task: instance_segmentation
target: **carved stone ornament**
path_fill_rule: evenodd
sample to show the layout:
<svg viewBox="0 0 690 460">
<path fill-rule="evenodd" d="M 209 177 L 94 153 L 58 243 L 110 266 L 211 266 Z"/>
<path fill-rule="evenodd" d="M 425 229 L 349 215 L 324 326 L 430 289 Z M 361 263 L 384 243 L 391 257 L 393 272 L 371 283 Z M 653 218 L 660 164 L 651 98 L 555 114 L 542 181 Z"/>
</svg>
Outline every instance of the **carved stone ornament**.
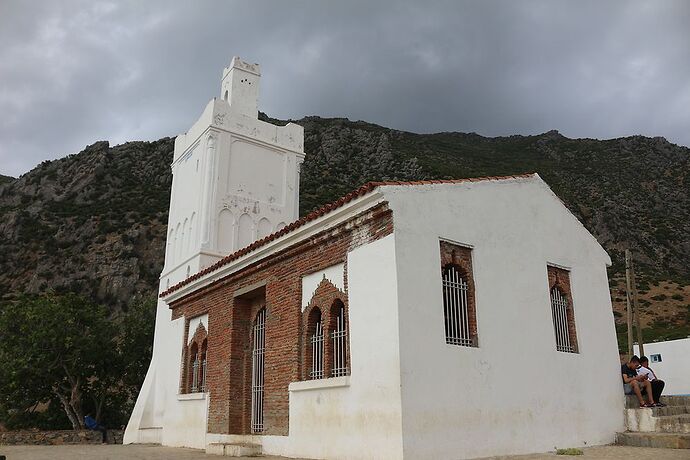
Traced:
<svg viewBox="0 0 690 460">
<path fill-rule="evenodd" d="M 217 125 L 222 126 L 224 123 L 224 121 L 226 114 L 223 113 L 219 113 L 214 115 L 214 124 Z"/>
</svg>

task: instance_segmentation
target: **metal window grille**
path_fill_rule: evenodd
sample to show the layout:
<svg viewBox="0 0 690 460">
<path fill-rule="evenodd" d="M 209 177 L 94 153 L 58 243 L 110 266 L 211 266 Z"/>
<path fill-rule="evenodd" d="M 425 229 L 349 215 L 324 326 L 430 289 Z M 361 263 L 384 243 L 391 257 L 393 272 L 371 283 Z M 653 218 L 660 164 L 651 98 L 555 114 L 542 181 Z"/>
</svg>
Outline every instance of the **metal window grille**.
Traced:
<svg viewBox="0 0 690 460">
<path fill-rule="evenodd" d="M 191 392 L 197 392 L 199 387 L 199 370 L 200 364 L 198 354 L 195 354 L 192 367 L 192 377 Z"/>
<path fill-rule="evenodd" d="M 324 377 L 323 363 L 324 351 L 324 335 L 322 322 L 320 318 L 315 325 L 315 331 L 311 338 L 312 354 L 312 369 L 310 373 L 310 379 L 320 379 Z"/>
<path fill-rule="evenodd" d="M 446 344 L 465 346 L 473 346 L 473 340 L 471 336 L 469 317 L 468 296 L 468 283 L 455 266 L 449 266 L 443 270 L 442 277 L 445 329 Z"/>
<path fill-rule="evenodd" d="M 556 286 L 551 291 L 551 302 L 554 327 L 556 340 L 556 347 L 557 351 L 568 352 L 575 352 L 574 344 L 571 344 L 567 311 L 569 307 L 567 299 Z"/>
<path fill-rule="evenodd" d="M 202 370 L 201 375 L 201 383 L 200 388 L 202 393 L 206 391 L 206 387 L 207 365 L 207 359 L 205 354 L 204 356 L 201 365 Z"/>
<path fill-rule="evenodd" d="M 264 430 L 263 406 L 264 386 L 264 362 L 265 340 L 265 328 L 266 310 L 262 309 L 257 315 L 253 330 L 252 363 L 252 384 L 251 429 L 252 433 L 258 433 Z"/>
<path fill-rule="evenodd" d="M 341 306 L 336 319 L 336 327 L 331 335 L 333 342 L 333 363 L 332 376 L 336 377 L 348 375 L 349 371 L 347 364 L 347 333 L 345 319 L 345 311 L 344 306 Z"/>
</svg>

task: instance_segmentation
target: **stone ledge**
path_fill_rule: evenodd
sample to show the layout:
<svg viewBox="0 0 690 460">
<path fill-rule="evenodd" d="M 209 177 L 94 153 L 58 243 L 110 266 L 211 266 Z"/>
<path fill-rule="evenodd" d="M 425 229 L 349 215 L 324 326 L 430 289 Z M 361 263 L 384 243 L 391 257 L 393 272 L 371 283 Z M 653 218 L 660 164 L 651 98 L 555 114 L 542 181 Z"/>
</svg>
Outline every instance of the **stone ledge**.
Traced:
<svg viewBox="0 0 690 460">
<path fill-rule="evenodd" d="M 207 393 L 203 392 L 197 392 L 193 393 L 189 393 L 179 394 L 177 396 L 177 400 L 179 401 L 196 400 L 201 400 L 206 399 L 206 397 Z"/>
<path fill-rule="evenodd" d="M 101 432 L 88 430 L 66 430 L 44 431 L 35 431 L 25 430 L 23 431 L 14 431 L 0 432 L 0 445 L 51 445 L 74 444 L 101 444 L 102 440 Z"/>
<path fill-rule="evenodd" d="M 335 377 L 295 382 L 290 383 L 288 388 L 290 392 L 307 391 L 333 388 L 350 387 L 350 376 L 343 376 L 341 377 Z"/>
</svg>

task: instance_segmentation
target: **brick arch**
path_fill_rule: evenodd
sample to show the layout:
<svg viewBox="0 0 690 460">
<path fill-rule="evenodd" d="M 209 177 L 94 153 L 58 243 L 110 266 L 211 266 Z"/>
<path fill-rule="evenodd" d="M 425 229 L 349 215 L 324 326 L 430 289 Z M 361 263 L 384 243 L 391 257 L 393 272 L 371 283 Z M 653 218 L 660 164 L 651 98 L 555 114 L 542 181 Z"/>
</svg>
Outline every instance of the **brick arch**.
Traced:
<svg viewBox="0 0 690 460">
<path fill-rule="evenodd" d="M 193 363 L 198 356 L 200 365 L 198 372 L 202 373 L 201 362 L 207 358 L 208 342 L 208 334 L 204 324 L 200 322 L 194 332 L 191 339 L 186 341 L 183 351 L 183 364 L 182 381 L 180 387 L 180 393 L 188 393 L 192 392 L 193 382 Z M 199 390 L 205 387 L 205 382 L 200 381 Z"/>
<path fill-rule="evenodd" d="M 330 327 L 332 323 L 332 306 L 335 302 L 339 302 L 345 307 L 345 317 L 349 318 L 347 295 L 324 276 L 324 277 L 317 287 L 302 314 L 302 367 L 302 379 L 306 380 L 310 378 L 309 374 L 311 367 L 311 345 L 310 338 L 313 333 L 313 326 L 310 330 L 310 316 L 315 309 L 319 309 L 321 316 L 321 320 L 324 327 L 324 354 L 325 358 L 324 365 L 324 377 L 328 377 L 331 375 L 332 363 L 332 352 L 333 354 L 332 342 L 329 337 Z M 349 349 L 349 333 L 347 337 L 348 341 L 347 348 Z M 346 323 L 349 329 L 349 322 L 346 318 Z M 348 352 L 348 364 L 349 362 L 349 351 Z"/>
<path fill-rule="evenodd" d="M 305 344 L 304 349 L 304 374 L 303 379 L 308 379 L 313 378 L 312 374 L 313 368 L 313 357 L 314 355 L 311 340 L 315 332 L 317 322 L 320 321 L 323 328 L 324 336 L 324 340 L 327 334 L 325 326 L 324 319 L 326 316 L 323 312 L 321 307 L 317 305 L 313 305 L 306 310 L 306 321 L 304 329 L 303 343 Z M 322 366 L 322 370 L 325 369 L 325 357 L 321 357 Z"/>
</svg>

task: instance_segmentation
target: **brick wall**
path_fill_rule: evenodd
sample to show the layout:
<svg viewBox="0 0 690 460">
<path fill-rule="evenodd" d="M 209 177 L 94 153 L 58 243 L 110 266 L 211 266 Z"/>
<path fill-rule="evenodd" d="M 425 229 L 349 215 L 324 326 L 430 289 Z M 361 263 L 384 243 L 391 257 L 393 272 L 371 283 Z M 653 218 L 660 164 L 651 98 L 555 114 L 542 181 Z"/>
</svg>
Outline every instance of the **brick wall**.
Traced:
<svg viewBox="0 0 690 460">
<path fill-rule="evenodd" d="M 340 311 L 340 306 L 343 305 L 345 309 L 346 328 L 350 329 L 348 321 L 349 315 L 347 295 L 325 278 L 318 286 L 304 311 L 302 321 L 302 344 L 304 344 L 304 351 L 301 356 L 302 362 L 302 380 L 309 380 L 311 368 L 311 350 L 310 339 L 314 332 L 314 324 L 309 324 L 309 318 L 315 309 L 320 310 L 322 323 L 324 330 L 324 363 L 323 368 L 325 377 L 331 377 L 333 366 L 333 343 L 328 336 L 336 327 L 337 316 Z M 348 335 L 346 363 L 349 370 L 349 332 Z"/>
<path fill-rule="evenodd" d="M 188 319 L 201 314 L 208 314 L 207 390 L 209 395 L 208 433 L 246 434 L 250 432 L 251 370 L 251 328 L 257 312 L 266 306 L 266 334 L 264 404 L 264 435 L 288 435 L 289 382 L 301 380 L 304 375 L 304 328 L 306 324 L 301 307 L 302 276 L 346 261 L 348 252 L 357 247 L 391 234 L 393 230 L 392 214 L 386 204 L 380 204 L 342 223 L 255 263 L 171 304 L 173 319 L 184 317 Z M 347 284 L 344 292 L 327 294 L 341 299 L 347 310 Z M 327 311 L 324 307 L 324 318 L 329 318 L 330 304 Z"/>
</svg>

